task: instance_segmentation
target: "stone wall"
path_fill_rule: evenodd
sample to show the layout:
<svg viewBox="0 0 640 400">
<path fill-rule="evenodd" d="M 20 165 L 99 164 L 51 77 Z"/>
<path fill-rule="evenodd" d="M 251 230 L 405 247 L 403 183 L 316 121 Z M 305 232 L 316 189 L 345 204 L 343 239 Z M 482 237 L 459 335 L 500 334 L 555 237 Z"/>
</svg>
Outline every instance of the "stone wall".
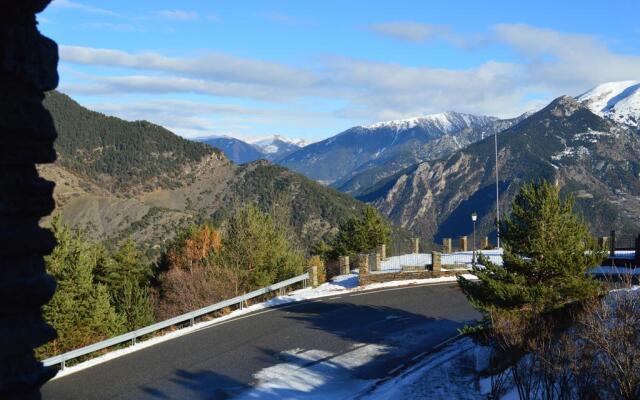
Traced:
<svg viewBox="0 0 640 400">
<path fill-rule="evenodd" d="M 0 399 L 40 399 L 39 389 L 56 371 L 44 368 L 35 358 L 34 349 L 54 338 L 56 332 L 42 320 L 41 306 L 49 301 L 55 291 L 55 282 L 45 271 L 44 255 L 48 255 L 56 244 L 52 233 L 39 227 L 39 220 L 54 210 L 53 183 L 40 179 L 34 164 L 51 163 L 56 159 L 53 144 L 56 134 L 51 116 L 42 105 L 44 92 L 56 88 L 58 81 L 57 68 L 58 52 L 56 43 L 42 36 L 37 29 L 35 14 L 43 10 L 51 0 L 16 0 L 0 2 L 0 138 L 0 282 Z"/>
<path fill-rule="evenodd" d="M 378 283 L 401 280 L 425 279 L 452 276 L 456 276 L 461 274 L 468 273 L 468 271 L 459 270 L 453 271 L 448 271 L 444 270 L 439 272 L 427 270 L 420 270 L 422 271 L 402 272 L 380 273 L 368 273 L 359 275 L 359 285 L 361 286 L 373 283 Z"/>
</svg>

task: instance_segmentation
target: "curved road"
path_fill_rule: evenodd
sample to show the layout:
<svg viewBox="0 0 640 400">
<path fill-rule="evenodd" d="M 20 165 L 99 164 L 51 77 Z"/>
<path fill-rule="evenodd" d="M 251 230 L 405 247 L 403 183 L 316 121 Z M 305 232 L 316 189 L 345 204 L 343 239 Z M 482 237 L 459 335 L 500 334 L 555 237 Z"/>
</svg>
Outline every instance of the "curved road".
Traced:
<svg viewBox="0 0 640 400">
<path fill-rule="evenodd" d="M 294 365 L 297 371 L 316 368 L 315 373 L 333 373 L 336 377 L 326 380 L 338 382 L 347 378 L 359 382 L 388 377 L 414 363 L 440 343 L 457 335 L 457 329 L 466 323 L 479 317 L 453 282 L 358 292 L 291 304 L 247 314 L 135 352 L 49 382 L 42 390 L 44 400 L 139 399 L 222 399 L 243 396 L 271 379 L 279 379 L 287 369 L 273 368 L 279 365 Z M 283 391 L 282 396 L 298 397 L 290 391 Z"/>
</svg>

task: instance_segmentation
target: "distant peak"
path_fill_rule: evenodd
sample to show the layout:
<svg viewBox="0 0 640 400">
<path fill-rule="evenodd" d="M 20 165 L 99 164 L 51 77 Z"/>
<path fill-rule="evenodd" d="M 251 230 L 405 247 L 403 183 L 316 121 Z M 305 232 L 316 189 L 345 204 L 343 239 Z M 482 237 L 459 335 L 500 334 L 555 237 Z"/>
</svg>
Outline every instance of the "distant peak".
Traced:
<svg viewBox="0 0 640 400">
<path fill-rule="evenodd" d="M 449 111 L 440 113 L 430 114 L 423 116 L 404 119 L 385 121 L 361 126 L 365 129 L 369 129 L 390 128 L 398 131 L 411 129 L 418 126 L 424 127 L 429 126 L 437 128 L 446 133 L 459 128 L 462 125 L 470 125 L 474 123 L 486 123 L 495 119 L 494 117 L 480 116 L 455 112 L 456 111 Z"/>
<path fill-rule="evenodd" d="M 629 80 L 603 83 L 578 96 L 577 101 L 586 106 L 594 113 L 613 120 L 617 122 L 632 126 L 640 127 L 640 80 Z"/>
<path fill-rule="evenodd" d="M 548 110 L 556 117 L 567 117 L 571 115 L 576 111 L 584 106 L 574 98 L 570 96 L 565 95 L 557 98 L 550 103 L 546 108 Z"/>
</svg>

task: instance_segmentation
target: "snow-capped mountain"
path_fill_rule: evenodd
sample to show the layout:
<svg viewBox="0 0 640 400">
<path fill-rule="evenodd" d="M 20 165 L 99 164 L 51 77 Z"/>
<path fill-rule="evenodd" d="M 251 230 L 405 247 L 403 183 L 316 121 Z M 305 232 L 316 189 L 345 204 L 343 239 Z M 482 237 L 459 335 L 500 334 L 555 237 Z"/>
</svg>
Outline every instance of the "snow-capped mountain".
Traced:
<svg viewBox="0 0 640 400">
<path fill-rule="evenodd" d="M 280 135 L 273 135 L 271 136 L 257 139 L 248 142 L 251 144 L 262 152 L 268 160 L 274 160 L 285 156 L 305 146 L 307 142 L 301 139 L 293 139 L 284 137 Z"/>
<path fill-rule="evenodd" d="M 449 133 L 458 131 L 471 126 L 486 125 L 498 119 L 494 117 L 484 116 L 479 116 L 449 111 L 443 113 L 431 114 L 423 117 L 419 117 L 381 122 L 363 126 L 363 128 L 373 130 L 381 128 L 385 128 L 392 129 L 398 132 L 416 128 L 421 128 L 436 135 Z"/>
<path fill-rule="evenodd" d="M 275 135 L 248 141 L 244 141 L 239 139 L 227 136 L 213 136 L 196 138 L 195 140 L 219 149 L 231 160 L 239 164 L 250 162 L 261 159 L 265 159 L 272 161 L 285 156 L 297 150 L 306 145 L 306 141 L 299 139 L 291 139 L 278 135 Z"/>
<path fill-rule="evenodd" d="M 623 81 L 603 83 L 597 86 L 576 98 L 580 102 L 585 105 L 596 114 L 633 127 L 640 130 L 640 81 Z"/>
<path fill-rule="evenodd" d="M 411 164 L 444 155 L 509 127 L 518 120 L 503 120 L 488 116 L 479 116 L 454 112 L 446 112 L 407 119 L 382 122 L 364 126 L 357 126 L 322 141 L 311 144 L 285 157 L 279 159 L 278 163 L 303 174 L 313 179 L 328 183 L 341 190 L 352 191 L 356 187 L 342 188 L 341 183 L 359 173 L 374 167 L 378 168 L 377 172 L 356 185 L 359 187 L 388 174 L 392 174 Z"/>
</svg>

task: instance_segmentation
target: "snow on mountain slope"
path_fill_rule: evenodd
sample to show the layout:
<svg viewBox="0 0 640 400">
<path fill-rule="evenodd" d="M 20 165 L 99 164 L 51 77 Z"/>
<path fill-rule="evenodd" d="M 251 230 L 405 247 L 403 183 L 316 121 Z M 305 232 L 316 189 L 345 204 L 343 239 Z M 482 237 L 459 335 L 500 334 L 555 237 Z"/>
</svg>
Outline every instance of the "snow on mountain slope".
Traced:
<svg viewBox="0 0 640 400">
<path fill-rule="evenodd" d="M 289 154 L 303 147 L 308 143 L 303 140 L 287 138 L 280 135 L 273 135 L 267 137 L 256 139 L 249 142 L 252 145 L 266 155 L 267 159 L 272 160 Z"/>
<path fill-rule="evenodd" d="M 485 125 L 493 121 L 497 120 L 497 118 L 485 116 L 479 116 L 454 112 L 445 112 L 443 113 L 431 114 L 423 117 L 419 117 L 375 123 L 370 125 L 363 126 L 363 128 L 372 130 L 382 128 L 387 128 L 394 129 L 398 132 L 418 127 L 431 130 L 436 130 L 445 133 L 450 133 L 454 131 L 458 131 L 468 126 L 481 125 Z"/>
<path fill-rule="evenodd" d="M 577 97 L 577 100 L 588 107 L 592 112 L 620 123 L 640 128 L 640 81 L 623 81 L 603 83 Z"/>
</svg>

